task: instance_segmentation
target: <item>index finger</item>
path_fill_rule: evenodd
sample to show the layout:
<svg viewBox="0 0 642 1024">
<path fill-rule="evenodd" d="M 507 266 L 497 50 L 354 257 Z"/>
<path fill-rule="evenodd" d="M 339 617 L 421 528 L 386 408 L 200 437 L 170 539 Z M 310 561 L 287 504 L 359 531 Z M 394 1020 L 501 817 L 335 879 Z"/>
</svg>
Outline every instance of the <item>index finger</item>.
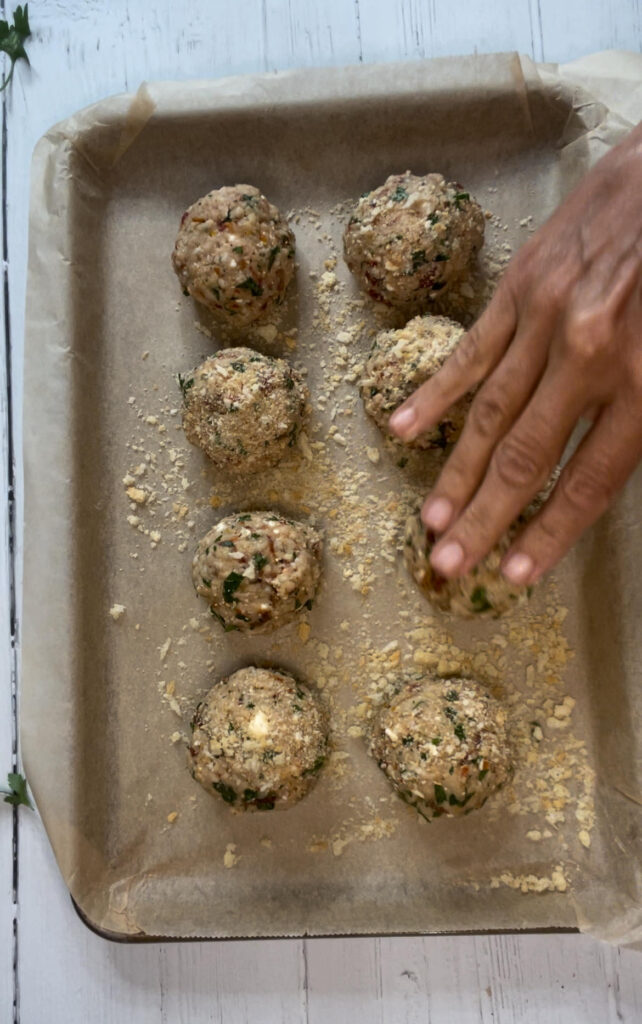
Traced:
<svg viewBox="0 0 642 1024">
<path fill-rule="evenodd" d="M 389 427 L 402 441 L 410 441 L 440 421 L 445 413 L 456 401 L 482 381 L 499 361 L 511 342 L 517 326 L 517 309 L 510 284 L 503 280 L 489 305 L 469 331 L 464 334 L 452 355 L 447 359 L 442 368 L 420 387 L 390 416 Z"/>
</svg>

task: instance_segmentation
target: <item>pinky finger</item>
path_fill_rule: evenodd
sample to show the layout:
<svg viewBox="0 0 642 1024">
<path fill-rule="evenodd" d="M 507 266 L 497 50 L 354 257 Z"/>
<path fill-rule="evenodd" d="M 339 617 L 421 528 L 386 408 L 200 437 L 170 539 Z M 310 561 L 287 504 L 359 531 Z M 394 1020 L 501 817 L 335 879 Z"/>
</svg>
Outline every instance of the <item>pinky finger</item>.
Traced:
<svg viewBox="0 0 642 1024">
<path fill-rule="evenodd" d="M 542 509 L 516 540 L 504 558 L 501 571 L 510 582 L 521 585 L 534 584 L 545 573 L 556 565 L 585 530 L 601 516 L 624 485 L 642 457 L 642 420 L 623 403 L 605 408 L 563 471 L 551 496 Z"/>
</svg>

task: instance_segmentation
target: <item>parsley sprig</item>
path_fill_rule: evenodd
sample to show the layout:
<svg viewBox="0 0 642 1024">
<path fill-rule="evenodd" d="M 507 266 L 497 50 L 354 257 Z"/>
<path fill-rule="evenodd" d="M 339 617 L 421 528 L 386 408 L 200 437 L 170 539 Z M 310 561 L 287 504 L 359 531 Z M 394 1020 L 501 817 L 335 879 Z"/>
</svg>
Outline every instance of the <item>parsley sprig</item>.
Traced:
<svg viewBox="0 0 642 1024">
<path fill-rule="evenodd" d="M 33 805 L 28 795 L 26 779 L 20 773 L 8 773 L 7 778 L 8 788 L 0 786 L 0 794 L 4 794 L 4 802 L 14 806 L 25 805 L 33 810 Z"/>
<path fill-rule="evenodd" d="M 7 87 L 12 78 L 16 62 L 20 59 L 24 59 L 29 63 L 28 57 L 24 47 L 25 42 L 31 35 L 28 17 L 28 4 L 24 4 L 24 9 L 20 4 L 16 9 L 13 15 L 13 22 L 11 26 L 7 20 L 0 20 L 0 51 L 6 53 L 11 62 L 11 68 L 0 89 L 0 93 Z"/>
</svg>

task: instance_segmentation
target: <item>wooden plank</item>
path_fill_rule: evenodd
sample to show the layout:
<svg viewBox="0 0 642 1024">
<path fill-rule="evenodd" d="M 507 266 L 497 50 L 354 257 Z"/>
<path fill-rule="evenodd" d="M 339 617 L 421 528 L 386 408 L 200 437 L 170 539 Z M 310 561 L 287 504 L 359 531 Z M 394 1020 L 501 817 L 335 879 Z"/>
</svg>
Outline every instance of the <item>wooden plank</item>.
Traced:
<svg viewBox="0 0 642 1024">
<path fill-rule="evenodd" d="M 642 973 L 635 953 L 608 949 L 583 936 L 518 936 L 332 940 L 142 946 L 113 946 L 88 932 L 76 919 L 38 819 L 22 814 L 20 832 L 19 979 L 22 1020 L 28 1024 L 106 1024 L 168 1022 L 172 1024 L 320 1021 L 414 1022 L 441 1021 L 535 1024 L 631 1024 L 642 1019 Z M 152 6 L 131 0 L 114 0 L 108 5 L 78 0 L 61 5 L 31 0 L 32 68 L 19 67 L 9 100 L 9 243 L 16 392 L 20 392 L 26 249 L 27 177 L 32 144 L 51 123 L 110 93 L 136 88 L 142 79 L 206 77 L 291 67 L 518 49 L 538 59 L 564 59 L 611 46 L 641 47 L 640 4 L 634 0 L 610 0 L 599 5 L 551 0 L 497 0 L 482 6 L 475 0 L 461 0 L 456 9 L 434 0 L 247 0 L 240 15 L 223 0 L 194 0 L 187 6 L 159 0 Z M 6 826 L 9 816 L 0 812 L 0 1020 L 10 1020 L 10 937 L 5 926 L 11 919 Z M 10 732 L 7 728 L 6 626 L 0 602 L 0 754 L 10 756 Z M 0 546 L 0 581 L 6 578 L 4 557 Z M 15 409 L 19 444 L 20 402 Z"/>
</svg>

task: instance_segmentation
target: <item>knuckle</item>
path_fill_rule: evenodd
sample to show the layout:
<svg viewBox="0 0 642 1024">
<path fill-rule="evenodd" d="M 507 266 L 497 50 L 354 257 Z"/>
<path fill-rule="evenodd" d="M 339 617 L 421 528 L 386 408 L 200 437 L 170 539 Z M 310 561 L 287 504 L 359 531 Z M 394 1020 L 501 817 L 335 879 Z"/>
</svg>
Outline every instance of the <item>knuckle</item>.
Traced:
<svg viewBox="0 0 642 1024">
<path fill-rule="evenodd" d="M 568 354 L 574 361 L 582 363 L 591 363 L 603 353 L 608 348 L 612 335 L 612 321 L 607 309 L 597 306 L 574 311 L 569 314 L 565 327 L 565 347 Z"/>
<path fill-rule="evenodd" d="M 516 433 L 508 435 L 498 446 L 492 460 L 494 469 L 502 484 L 512 489 L 519 489 L 538 486 L 545 481 L 548 475 L 548 467 L 544 452 L 538 443 L 534 439 L 521 436 Z"/>
<path fill-rule="evenodd" d="M 566 503 L 579 512 L 598 512 L 608 504 L 613 494 L 606 465 L 599 462 L 587 463 L 571 461 L 559 481 L 559 486 Z"/>
<path fill-rule="evenodd" d="M 487 439 L 501 434 L 505 428 L 509 418 L 504 402 L 492 391 L 483 389 L 473 401 L 468 416 L 469 420 L 476 433 Z"/>
</svg>

